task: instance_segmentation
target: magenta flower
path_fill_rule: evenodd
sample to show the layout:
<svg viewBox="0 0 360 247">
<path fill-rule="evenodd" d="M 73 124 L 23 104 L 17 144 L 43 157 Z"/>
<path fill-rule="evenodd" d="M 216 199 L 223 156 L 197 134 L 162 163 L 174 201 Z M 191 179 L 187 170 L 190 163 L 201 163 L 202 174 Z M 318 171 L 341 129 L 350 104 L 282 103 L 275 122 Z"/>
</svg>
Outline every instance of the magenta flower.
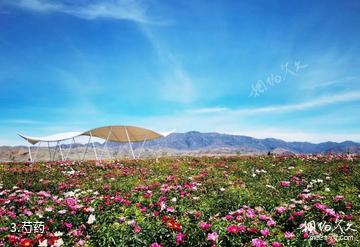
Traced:
<svg viewBox="0 0 360 247">
<path fill-rule="evenodd" d="M 270 232 L 268 228 L 263 228 L 265 229 L 260 230 L 260 233 L 264 236 L 266 237 L 267 236 L 271 233 Z"/>
<path fill-rule="evenodd" d="M 289 187 L 290 185 L 290 181 L 281 181 L 280 184 L 281 187 Z"/>
<path fill-rule="evenodd" d="M 265 215 L 259 215 L 259 220 L 261 221 L 265 221 L 269 220 L 270 217 Z"/>
<path fill-rule="evenodd" d="M 239 230 L 238 226 L 234 225 L 231 225 L 227 227 L 227 232 L 234 234 L 236 234 L 240 231 Z"/>
<path fill-rule="evenodd" d="M 273 219 L 270 219 L 267 223 L 267 224 L 269 227 L 273 227 L 277 224 L 276 223 Z"/>
<path fill-rule="evenodd" d="M 276 207 L 275 210 L 277 214 L 281 214 L 286 211 L 286 208 L 284 207 Z"/>
<path fill-rule="evenodd" d="M 284 234 L 285 238 L 289 240 L 293 239 L 295 237 L 294 233 L 286 231 Z"/>
<path fill-rule="evenodd" d="M 72 223 L 66 222 L 65 221 L 64 226 L 67 228 L 72 228 Z"/>
<path fill-rule="evenodd" d="M 327 206 L 318 202 L 314 204 L 314 207 L 320 210 L 324 210 L 328 207 Z"/>
<path fill-rule="evenodd" d="M 134 233 L 140 233 L 142 229 L 140 226 L 136 225 L 134 228 Z"/>
<path fill-rule="evenodd" d="M 337 194 L 334 198 L 334 202 L 342 201 L 344 198 L 344 196 L 338 195 Z"/>
<path fill-rule="evenodd" d="M 149 247 L 163 247 L 161 245 L 156 242 L 152 243 Z"/>
<path fill-rule="evenodd" d="M 206 230 L 210 229 L 211 225 L 211 224 L 205 222 L 201 222 L 200 221 L 199 226 L 202 230 Z"/>
<path fill-rule="evenodd" d="M 180 234 L 179 232 L 176 236 L 176 243 L 179 244 L 183 243 L 185 239 L 186 235 L 187 234 L 184 234 L 180 232 Z"/>
<path fill-rule="evenodd" d="M 249 218 L 254 218 L 256 216 L 254 210 L 250 208 L 250 210 L 249 208 L 246 212 L 246 216 Z"/>
<path fill-rule="evenodd" d="M 284 245 L 279 242 L 272 242 L 271 246 L 274 247 L 284 247 L 282 246 Z"/>
<path fill-rule="evenodd" d="M 262 240 L 258 238 L 254 239 L 252 241 L 252 246 L 255 247 L 265 247 L 267 246 L 266 241 Z"/>
<path fill-rule="evenodd" d="M 333 235 L 329 235 L 326 239 L 326 243 L 329 245 L 336 245 L 337 241 L 335 237 Z"/>
<path fill-rule="evenodd" d="M 208 233 L 207 240 L 214 242 L 216 242 L 218 238 L 218 234 L 216 231 L 212 233 Z"/>
</svg>

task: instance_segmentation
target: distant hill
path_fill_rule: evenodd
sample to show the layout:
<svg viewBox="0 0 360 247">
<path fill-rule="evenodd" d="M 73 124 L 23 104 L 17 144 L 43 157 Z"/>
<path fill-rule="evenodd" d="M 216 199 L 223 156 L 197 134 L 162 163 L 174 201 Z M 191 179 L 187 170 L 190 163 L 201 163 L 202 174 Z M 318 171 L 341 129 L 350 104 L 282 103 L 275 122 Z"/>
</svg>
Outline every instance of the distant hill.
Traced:
<svg viewBox="0 0 360 247">
<path fill-rule="evenodd" d="M 286 155 L 291 154 L 316 154 L 339 153 L 355 153 L 360 154 L 360 143 L 349 141 L 339 143 L 333 142 L 325 142 L 317 144 L 306 142 L 288 142 L 273 138 L 259 139 L 247 136 L 215 133 L 202 133 L 194 131 L 183 133 L 173 133 L 166 137 L 146 142 L 142 154 L 143 157 L 157 155 L 181 155 L 185 154 L 192 155 L 205 155 L 230 154 L 265 154 L 269 153 Z M 8 161 L 13 160 L 20 161 L 24 161 L 28 159 L 28 148 L 24 146 L 11 147 L 7 146 L 0 146 L 0 161 Z M 72 159 L 81 159 L 83 153 L 87 150 L 87 159 L 94 159 L 93 144 L 84 144 L 76 143 L 70 153 L 68 157 Z M 128 143 L 124 143 L 108 142 L 107 144 L 112 155 L 126 157 L 130 156 Z M 49 160 L 49 153 L 46 147 L 42 146 L 39 150 L 39 154 L 36 157 L 37 160 Z M 97 152 L 99 157 L 105 157 L 106 153 L 103 148 L 105 143 L 94 142 L 94 145 L 98 151 Z M 132 143 L 135 150 L 135 154 L 139 155 L 141 143 Z M 70 145 L 62 144 L 62 148 L 66 154 Z M 61 159 L 59 152 L 57 152 L 57 159 Z M 37 149 L 33 146 L 33 153 Z"/>
<path fill-rule="evenodd" d="M 333 142 L 327 142 L 316 144 L 305 142 L 288 142 L 278 139 L 271 138 L 259 139 L 247 136 L 215 133 L 203 133 L 194 131 L 183 133 L 173 133 L 165 138 L 150 141 L 146 143 L 146 148 L 157 149 L 164 149 L 183 152 L 184 151 L 200 151 L 213 152 L 211 151 L 250 153 L 265 153 L 269 152 L 294 153 L 296 154 L 301 153 L 307 154 L 312 153 L 344 153 L 348 152 L 355 153 L 360 153 L 360 143 L 349 141 L 339 143 Z M 111 142 L 108 146 L 113 147 L 119 146 L 119 144 Z M 138 147 L 142 144 L 138 143 L 133 146 Z"/>
</svg>

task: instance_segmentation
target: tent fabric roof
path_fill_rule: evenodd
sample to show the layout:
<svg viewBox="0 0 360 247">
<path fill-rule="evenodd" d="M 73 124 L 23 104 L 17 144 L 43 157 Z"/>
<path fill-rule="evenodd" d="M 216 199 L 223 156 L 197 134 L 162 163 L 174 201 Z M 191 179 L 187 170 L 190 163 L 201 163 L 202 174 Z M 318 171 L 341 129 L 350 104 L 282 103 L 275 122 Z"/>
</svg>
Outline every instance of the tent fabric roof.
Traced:
<svg viewBox="0 0 360 247">
<path fill-rule="evenodd" d="M 26 140 L 33 145 L 39 142 L 54 142 L 66 140 L 74 138 L 80 136 L 89 136 L 101 138 L 105 140 L 113 141 L 118 142 L 125 142 L 129 141 L 134 142 L 156 139 L 167 135 L 161 134 L 151 130 L 139 127 L 133 126 L 128 126 L 116 125 L 114 126 L 109 126 L 101 127 L 82 132 L 68 132 L 60 133 L 48 136 L 38 137 L 32 137 L 19 134 L 18 135 Z"/>
</svg>

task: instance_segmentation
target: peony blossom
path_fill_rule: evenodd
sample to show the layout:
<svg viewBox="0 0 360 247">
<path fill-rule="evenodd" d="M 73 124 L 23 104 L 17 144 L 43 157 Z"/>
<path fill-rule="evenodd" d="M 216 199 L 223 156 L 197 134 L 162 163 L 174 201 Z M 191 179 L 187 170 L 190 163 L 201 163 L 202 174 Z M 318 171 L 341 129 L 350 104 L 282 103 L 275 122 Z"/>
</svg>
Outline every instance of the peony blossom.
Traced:
<svg viewBox="0 0 360 247">
<path fill-rule="evenodd" d="M 216 231 L 212 233 L 208 233 L 207 238 L 207 240 L 214 242 L 216 242 L 218 238 L 218 234 Z"/>
<path fill-rule="evenodd" d="M 239 230 L 238 226 L 234 225 L 231 225 L 227 227 L 227 232 L 234 234 L 236 234 L 240 231 Z"/>
<path fill-rule="evenodd" d="M 293 239 L 295 237 L 294 233 L 286 231 L 284 234 L 284 237 L 289 240 Z"/>
<path fill-rule="evenodd" d="M 255 247 L 265 247 L 267 246 L 266 241 L 262 240 L 263 239 L 255 238 L 257 239 L 253 239 L 252 242 L 252 246 Z"/>
<path fill-rule="evenodd" d="M 186 235 L 187 234 L 184 234 L 180 232 L 180 234 L 179 232 L 176 236 L 176 243 L 179 244 L 183 243 L 185 239 Z"/>
<path fill-rule="evenodd" d="M 211 225 L 211 224 L 205 222 L 201 222 L 200 221 L 199 226 L 202 230 L 206 230 L 210 229 Z"/>
<path fill-rule="evenodd" d="M 281 187 L 289 187 L 290 185 L 290 181 L 281 181 L 280 184 Z"/>
<path fill-rule="evenodd" d="M 149 247 L 163 247 L 161 245 L 156 242 L 152 243 Z"/>
<path fill-rule="evenodd" d="M 260 234 L 261 232 L 262 236 L 266 236 L 265 237 L 269 235 L 270 233 L 269 229 L 267 228 L 263 228 L 265 229 L 260 230 Z"/>
<path fill-rule="evenodd" d="M 271 246 L 274 247 L 283 247 L 283 244 L 279 242 L 275 242 L 277 241 L 273 242 L 272 242 Z"/>
<path fill-rule="evenodd" d="M 94 223 L 96 219 L 94 215 L 92 214 L 88 217 L 87 224 L 93 224 Z"/>
</svg>

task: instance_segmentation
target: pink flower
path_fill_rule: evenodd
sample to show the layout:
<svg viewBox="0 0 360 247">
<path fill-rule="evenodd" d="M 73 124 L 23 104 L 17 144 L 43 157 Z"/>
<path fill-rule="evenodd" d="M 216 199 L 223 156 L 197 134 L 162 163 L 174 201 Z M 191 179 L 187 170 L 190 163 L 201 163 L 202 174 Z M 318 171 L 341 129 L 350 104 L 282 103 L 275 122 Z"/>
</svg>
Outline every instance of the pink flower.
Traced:
<svg viewBox="0 0 360 247">
<path fill-rule="evenodd" d="M 238 226 L 238 231 L 241 232 L 245 232 L 246 230 L 246 226 L 242 225 Z"/>
<path fill-rule="evenodd" d="M 250 210 L 249 208 L 246 212 L 246 216 L 249 218 L 254 218 L 256 216 L 254 210 L 250 208 Z"/>
<path fill-rule="evenodd" d="M 314 204 L 314 207 L 320 210 L 324 210 L 328 207 L 327 206 L 318 202 Z"/>
<path fill-rule="evenodd" d="M 152 243 L 149 247 L 163 247 L 161 245 L 156 242 Z"/>
<path fill-rule="evenodd" d="M 187 234 L 184 234 L 180 232 L 180 234 L 179 232 L 176 236 L 176 243 L 179 244 L 183 243 L 185 239 L 186 235 Z"/>
<path fill-rule="evenodd" d="M 67 228 L 72 228 L 72 223 L 66 222 L 65 221 L 64 226 Z"/>
<path fill-rule="evenodd" d="M 233 220 L 233 216 L 231 215 L 227 215 L 226 214 L 225 219 L 229 221 Z"/>
<path fill-rule="evenodd" d="M 342 201 L 344 198 L 344 196 L 338 195 L 337 194 L 334 198 L 334 202 Z"/>
<path fill-rule="evenodd" d="M 200 221 L 199 226 L 202 230 L 206 230 L 210 229 L 211 225 L 211 224 L 205 222 L 201 222 Z"/>
<path fill-rule="evenodd" d="M 266 221 L 271 217 L 264 215 L 259 215 L 259 220 L 262 221 Z"/>
<path fill-rule="evenodd" d="M 272 242 L 271 246 L 274 247 L 283 247 L 283 245 L 279 242 Z"/>
<path fill-rule="evenodd" d="M 275 210 L 277 214 L 281 214 L 286 211 L 286 208 L 284 207 L 276 207 Z"/>
<path fill-rule="evenodd" d="M 260 230 L 260 233 L 264 236 L 266 237 L 267 236 L 271 233 L 270 232 L 268 228 L 263 228 L 265 229 Z"/>
<path fill-rule="evenodd" d="M 216 242 L 218 238 L 218 234 L 216 231 L 212 233 L 208 233 L 207 238 L 207 240 L 214 242 Z"/>
<path fill-rule="evenodd" d="M 140 233 L 142 229 L 141 228 L 140 226 L 136 225 L 134 228 L 134 233 Z"/>
<path fill-rule="evenodd" d="M 274 220 L 270 219 L 267 223 L 267 224 L 269 227 L 273 227 L 277 224 L 276 223 Z"/>
<path fill-rule="evenodd" d="M 290 181 L 281 181 L 280 184 L 281 187 L 289 187 L 290 185 Z"/>
<path fill-rule="evenodd" d="M 285 238 L 289 240 L 293 239 L 295 237 L 294 233 L 286 231 L 284 234 Z"/>
<path fill-rule="evenodd" d="M 265 247 L 267 246 L 266 241 L 262 240 L 258 238 L 254 239 L 252 241 L 252 246 L 255 247 Z"/>
<path fill-rule="evenodd" d="M 240 231 L 239 230 L 238 226 L 234 225 L 231 225 L 227 227 L 227 232 L 234 234 L 236 234 Z"/>
<path fill-rule="evenodd" d="M 302 217 L 303 215 L 303 211 L 301 210 L 302 211 L 297 211 L 292 213 L 292 216 L 297 217 Z"/>
<path fill-rule="evenodd" d="M 173 213 L 174 211 L 174 207 L 170 206 L 172 207 L 167 207 L 166 211 L 169 212 Z"/>
<path fill-rule="evenodd" d="M 333 235 L 329 235 L 326 239 L 327 244 L 330 245 L 336 245 L 337 241 L 335 237 Z"/>
</svg>

